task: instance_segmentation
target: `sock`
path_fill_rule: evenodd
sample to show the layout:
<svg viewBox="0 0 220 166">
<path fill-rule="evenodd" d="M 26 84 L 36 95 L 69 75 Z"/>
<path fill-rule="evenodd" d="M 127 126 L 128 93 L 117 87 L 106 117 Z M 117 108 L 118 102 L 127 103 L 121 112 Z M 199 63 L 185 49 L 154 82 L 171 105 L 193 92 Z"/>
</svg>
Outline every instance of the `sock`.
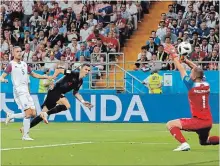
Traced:
<svg viewBox="0 0 220 166">
<path fill-rule="evenodd" d="M 208 143 L 211 145 L 218 145 L 219 143 L 220 137 L 218 136 L 210 136 L 208 139 Z"/>
<path fill-rule="evenodd" d="M 13 114 L 10 116 L 13 120 L 15 118 L 18 119 L 22 119 L 26 116 L 25 115 L 24 113 L 16 113 L 18 114 Z"/>
<path fill-rule="evenodd" d="M 39 114 L 38 116 L 33 119 L 30 124 L 30 128 L 34 127 L 35 126 L 43 120 L 40 116 Z"/>
<path fill-rule="evenodd" d="M 23 126 L 24 132 L 24 136 L 28 135 L 30 127 L 30 118 L 26 118 L 26 116 L 23 120 Z"/>
<path fill-rule="evenodd" d="M 67 110 L 67 107 L 64 105 L 57 105 L 57 106 L 51 109 L 46 113 L 49 115 L 59 113 L 59 112 Z"/>
<path fill-rule="evenodd" d="M 185 143 L 186 141 L 179 128 L 177 127 L 173 127 L 170 129 L 170 133 L 175 137 L 175 139 L 181 143 Z"/>
</svg>

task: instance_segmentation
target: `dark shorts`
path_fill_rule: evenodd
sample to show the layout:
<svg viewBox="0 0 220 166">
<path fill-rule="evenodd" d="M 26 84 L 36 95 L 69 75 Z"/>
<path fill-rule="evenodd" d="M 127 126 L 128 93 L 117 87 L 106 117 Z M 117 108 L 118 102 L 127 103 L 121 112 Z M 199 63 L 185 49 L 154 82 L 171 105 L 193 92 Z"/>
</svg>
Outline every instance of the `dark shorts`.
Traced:
<svg viewBox="0 0 220 166">
<path fill-rule="evenodd" d="M 194 117 L 192 118 L 181 118 L 180 121 L 182 126 L 182 130 L 196 132 L 198 135 L 201 142 L 206 142 L 209 136 L 209 133 L 212 127 L 212 120 L 206 119 L 208 120 L 203 119 L 199 119 L 199 118 Z"/>
<path fill-rule="evenodd" d="M 44 102 L 41 107 L 43 109 L 44 106 L 46 106 L 48 110 L 52 109 L 53 108 L 57 105 L 57 101 L 61 98 L 65 97 L 64 95 L 57 90 L 55 89 L 51 90 L 48 91 L 46 99 L 45 98 Z"/>
</svg>

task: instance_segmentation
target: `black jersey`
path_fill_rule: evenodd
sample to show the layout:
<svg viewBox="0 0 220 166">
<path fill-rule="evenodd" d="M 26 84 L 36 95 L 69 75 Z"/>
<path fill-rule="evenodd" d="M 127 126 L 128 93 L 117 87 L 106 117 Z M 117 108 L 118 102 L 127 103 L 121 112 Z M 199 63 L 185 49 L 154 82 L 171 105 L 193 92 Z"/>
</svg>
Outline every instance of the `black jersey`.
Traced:
<svg viewBox="0 0 220 166">
<path fill-rule="evenodd" d="M 77 71 L 65 70 L 64 73 L 65 76 L 63 77 L 55 83 L 55 85 L 54 89 L 55 89 L 62 93 L 63 94 L 64 94 L 72 90 L 74 90 L 74 92 L 77 92 L 81 86 L 83 82 L 83 79 L 79 79 L 79 72 Z"/>
</svg>

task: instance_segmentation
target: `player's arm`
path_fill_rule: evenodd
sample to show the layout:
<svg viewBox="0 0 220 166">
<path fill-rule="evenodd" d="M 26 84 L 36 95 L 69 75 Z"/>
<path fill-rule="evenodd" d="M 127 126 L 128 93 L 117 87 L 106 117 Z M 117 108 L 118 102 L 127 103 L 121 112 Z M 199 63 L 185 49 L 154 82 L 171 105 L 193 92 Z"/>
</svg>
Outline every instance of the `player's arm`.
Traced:
<svg viewBox="0 0 220 166">
<path fill-rule="evenodd" d="M 0 82 L 8 83 L 8 80 L 4 78 L 6 77 L 6 76 L 12 72 L 12 65 L 9 63 L 6 68 L 5 70 L 0 77 Z"/>
<path fill-rule="evenodd" d="M 56 69 L 52 77 L 54 80 L 59 74 L 63 74 L 66 75 L 71 74 L 72 71 L 71 70 L 63 69 Z"/>
<path fill-rule="evenodd" d="M 172 56 L 174 63 L 176 66 L 176 67 L 180 72 L 182 79 L 188 90 L 192 88 L 193 84 L 193 83 L 192 79 L 188 76 L 185 70 L 179 61 L 175 48 L 171 45 L 167 45 L 166 47 L 165 45 L 165 51 Z"/>
<path fill-rule="evenodd" d="M 186 64 L 192 69 L 197 67 L 197 65 L 188 59 L 186 57 L 183 62 Z"/>
<path fill-rule="evenodd" d="M 171 56 L 176 67 L 179 71 L 181 75 L 182 80 L 187 74 L 186 71 L 179 61 L 178 56 L 176 52 L 175 47 L 171 45 L 166 45 L 164 49 L 165 51 L 166 52 Z"/>
<path fill-rule="evenodd" d="M 73 93 L 76 99 L 80 101 L 82 104 L 90 109 L 94 106 L 90 103 L 84 100 L 82 96 L 77 92 L 79 91 L 76 92 L 75 90 Z"/>
<path fill-rule="evenodd" d="M 47 75 L 41 75 L 34 72 L 30 72 L 32 73 L 29 73 L 32 77 L 40 79 L 49 79 L 49 76 Z"/>
<path fill-rule="evenodd" d="M 8 83 L 7 82 L 9 81 L 6 79 L 5 78 L 8 74 L 4 72 L 3 72 L 1 76 L 0 77 L 0 82 Z"/>
</svg>

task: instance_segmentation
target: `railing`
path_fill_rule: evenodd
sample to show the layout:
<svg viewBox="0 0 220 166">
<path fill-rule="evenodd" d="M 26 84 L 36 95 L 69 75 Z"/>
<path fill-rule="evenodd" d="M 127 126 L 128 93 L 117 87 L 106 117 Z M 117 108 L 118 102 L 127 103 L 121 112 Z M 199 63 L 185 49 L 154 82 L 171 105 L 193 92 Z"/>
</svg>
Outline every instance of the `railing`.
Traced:
<svg viewBox="0 0 220 166">
<path fill-rule="evenodd" d="M 134 85 L 134 81 L 141 82 L 139 83 L 143 82 L 141 81 L 126 70 L 127 69 L 132 70 L 133 70 L 134 64 L 137 63 L 142 64 L 157 63 L 168 64 L 166 63 L 171 63 L 174 61 L 149 61 L 145 62 L 129 61 L 125 62 L 125 58 L 123 53 L 108 53 L 110 54 L 104 53 L 102 53 L 98 54 L 91 54 L 91 60 L 90 62 L 92 66 L 98 65 L 97 64 L 106 66 L 104 71 L 99 71 L 102 75 L 102 79 L 98 79 L 93 76 L 98 72 L 93 70 L 91 71 L 89 75 L 89 81 L 88 79 L 90 89 L 99 88 L 120 90 L 124 90 L 130 93 L 134 93 L 134 90 L 143 93 L 142 91 L 135 86 Z M 220 70 L 220 66 L 219 61 L 194 61 L 195 64 L 217 64 L 217 66 L 216 70 Z M 120 56 L 120 61 L 109 61 L 109 57 L 113 55 Z M 100 55 L 101 55 L 105 57 L 105 61 L 103 62 L 97 62 L 95 58 L 96 58 Z M 126 89 L 126 85 L 130 84 L 132 88 L 129 91 L 127 87 Z M 41 62 L 28 62 L 26 63 L 36 64 L 43 63 Z M 72 69 L 73 71 L 79 65 L 75 66 L 73 64 Z M 70 66 L 75 62 L 64 62 L 69 64 L 69 66 Z M 1 61 L 0 64 L 4 64 L 9 62 L 5 62 Z M 132 81 L 128 81 L 128 79 L 126 75 L 130 77 L 128 78 L 133 80 Z M 42 62 L 45 63 L 58 63 L 56 62 Z M 86 63 L 84 62 L 76 62 L 79 64 Z M 131 67 L 126 67 L 126 69 L 125 68 L 125 65 L 129 65 Z"/>
</svg>

